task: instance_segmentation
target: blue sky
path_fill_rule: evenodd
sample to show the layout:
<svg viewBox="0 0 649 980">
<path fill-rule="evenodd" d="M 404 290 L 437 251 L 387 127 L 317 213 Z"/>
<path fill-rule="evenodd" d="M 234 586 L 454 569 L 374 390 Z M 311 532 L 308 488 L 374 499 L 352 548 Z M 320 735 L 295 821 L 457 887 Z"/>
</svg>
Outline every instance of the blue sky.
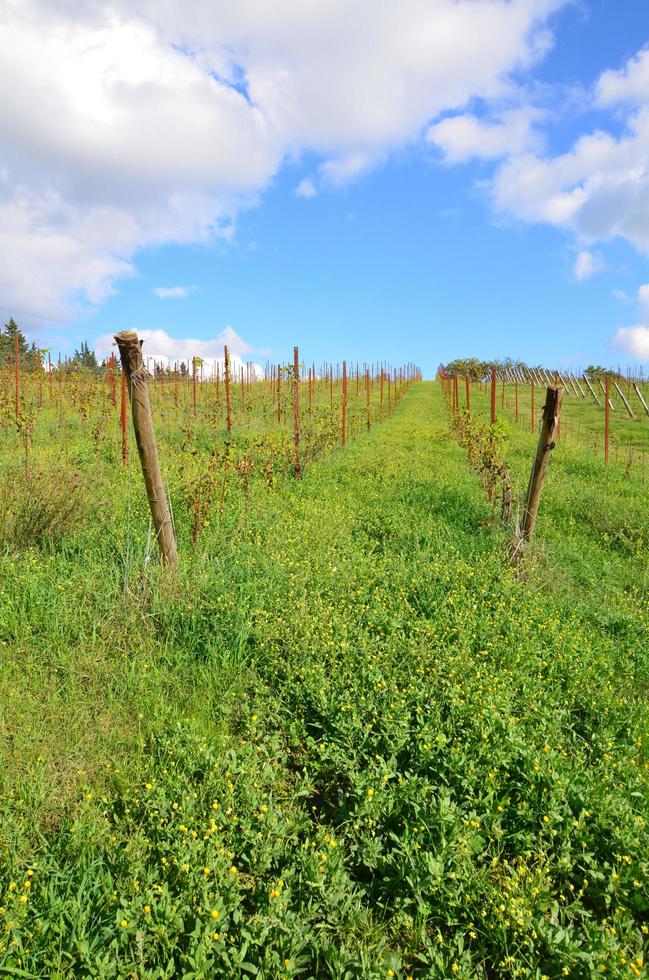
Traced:
<svg viewBox="0 0 649 980">
<path fill-rule="evenodd" d="M 319 1 L 314 21 L 293 18 L 288 0 L 258 8 L 255 0 L 243 0 L 235 15 L 225 1 L 196 3 L 195 24 L 187 25 L 180 6 L 161 23 L 157 4 L 109 5 L 101 16 L 80 15 L 74 3 L 53 12 L 30 0 L 29 14 L 8 23 L 20 53 L 39 57 L 39 31 L 48 53 L 52 107 L 67 115 L 51 132 L 37 78 L 21 83 L 18 59 L 7 68 L 22 97 L 5 121 L 9 148 L 0 149 L 0 219 L 4 218 L 0 303 L 39 343 L 69 352 L 84 338 L 104 353 L 114 330 L 143 330 L 150 353 L 173 358 L 195 351 L 213 357 L 225 338 L 247 360 L 287 360 L 296 342 L 307 360 L 414 360 L 432 377 L 438 363 L 457 356 L 512 357 L 549 364 L 649 364 L 649 6 L 645 0 L 510 0 L 418 0 L 400 5 L 400 22 L 392 21 L 389 3 Z"/>
</svg>

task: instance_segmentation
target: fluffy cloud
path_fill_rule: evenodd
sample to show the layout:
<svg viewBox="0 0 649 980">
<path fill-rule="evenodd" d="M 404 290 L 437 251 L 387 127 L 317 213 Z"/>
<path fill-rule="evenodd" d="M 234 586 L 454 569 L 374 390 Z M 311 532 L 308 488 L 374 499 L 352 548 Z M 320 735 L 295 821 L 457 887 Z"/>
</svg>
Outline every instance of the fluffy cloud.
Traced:
<svg viewBox="0 0 649 980">
<path fill-rule="evenodd" d="M 238 375 L 247 362 L 242 355 L 253 353 L 255 349 L 235 332 L 231 327 L 227 327 L 211 340 L 202 340 L 195 338 L 174 338 L 161 329 L 152 330 L 148 329 L 138 330 L 138 336 L 143 342 L 142 352 L 145 360 L 150 357 L 151 363 L 155 362 L 173 366 L 177 362 L 184 362 L 190 364 L 194 357 L 200 357 L 204 362 L 204 375 L 212 377 L 218 364 L 222 373 L 224 361 L 224 345 L 228 346 L 234 378 Z M 106 334 L 99 337 L 95 346 L 95 352 L 98 358 L 106 358 L 115 349 L 113 334 Z M 258 364 L 252 363 L 257 377 L 263 377 L 263 368 Z"/>
<path fill-rule="evenodd" d="M 598 80 L 596 88 L 596 96 L 598 105 L 605 107 L 627 102 L 632 104 L 646 102 L 649 98 L 649 45 L 630 59 L 621 70 L 610 70 L 603 73 Z"/>
<path fill-rule="evenodd" d="M 601 131 L 582 137 L 568 153 L 552 158 L 542 158 L 530 155 L 513 156 L 497 173 L 493 185 L 494 200 L 498 208 L 529 221 L 540 221 L 571 229 L 586 241 L 606 241 L 618 236 L 625 238 L 642 251 L 649 252 L 649 107 L 634 115 L 628 122 L 628 134 L 618 139 Z"/>
<path fill-rule="evenodd" d="M 647 322 L 649 322 L 649 284 L 644 284 L 639 287 L 638 292 L 638 300 Z"/>
<path fill-rule="evenodd" d="M 533 149 L 540 144 L 540 136 L 532 127 L 546 115 L 541 110 L 531 107 L 522 107 L 505 111 L 495 119 L 482 120 L 470 114 L 457 115 L 446 118 L 431 126 L 427 133 L 427 140 L 441 149 L 447 162 L 453 163 L 465 162 L 472 158 L 493 159 Z"/>
<path fill-rule="evenodd" d="M 170 242 L 207 242 L 217 235 L 230 236 L 237 211 L 253 205 L 285 159 L 309 152 L 320 156 L 322 179 L 333 184 L 352 178 L 380 161 L 397 146 L 416 138 L 440 114 L 463 109 L 473 97 L 501 98 L 510 88 L 509 76 L 543 55 L 551 41 L 546 18 L 567 0 L 410 0 L 407 9 L 391 0 L 321 0 L 299 4 L 292 0 L 197 0 L 189 6 L 176 0 L 116 0 L 83 4 L 75 0 L 5 0 L 0 9 L 3 52 L 0 68 L 0 89 L 11 96 L 0 101 L 0 249 L 5 260 L 0 268 L 0 292 L 8 304 L 63 315 L 66 307 L 101 302 L 121 276 L 134 274 L 134 258 L 140 248 Z"/>
<path fill-rule="evenodd" d="M 612 346 L 629 354 L 639 360 L 649 361 L 649 284 L 645 284 L 638 287 L 637 298 L 643 323 L 630 327 L 620 327 L 612 340 Z"/>
<path fill-rule="evenodd" d="M 304 198 L 311 198 L 317 196 L 317 190 L 313 182 L 310 178 L 303 178 L 297 186 L 295 190 L 296 196 Z"/>
<path fill-rule="evenodd" d="M 600 129 L 581 136 L 567 152 L 554 156 L 513 152 L 496 173 L 492 187 L 494 203 L 498 209 L 527 221 L 543 222 L 572 230 L 585 243 L 624 238 L 642 252 L 649 253 L 649 48 L 645 48 L 618 71 L 608 71 L 602 74 L 594 86 L 593 101 L 599 108 L 617 107 L 617 120 L 624 124 L 620 136 Z"/>
<path fill-rule="evenodd" d="M 573 275 L 576 281 L 580 282 L 591 278 L 599 273 L 603 270 L 605 265 L 603 257 L 600 253 L 593 253 L 584 249 L 577 254 L 573 270 Z"/>
<path fill-rule="evenodd" d="M 631 355 L 635 358 L 642 361 L 649 361 L 649 327 L 644 325 L 639 325 L 632 327 L 619 328 L 613 340 L 613 346 Z"/>
</svg>

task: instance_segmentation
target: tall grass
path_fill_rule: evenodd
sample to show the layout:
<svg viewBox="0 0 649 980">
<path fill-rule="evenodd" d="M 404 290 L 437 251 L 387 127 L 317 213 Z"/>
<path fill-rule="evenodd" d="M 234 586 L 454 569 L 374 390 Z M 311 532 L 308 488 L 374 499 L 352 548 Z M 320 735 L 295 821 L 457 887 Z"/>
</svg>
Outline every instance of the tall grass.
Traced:
<svg viewBox="0 0 649 980">
<path fill-rule="evenodd" d="M 641 489 L 582 465 L 578 454 L 555 455 L 546 481 L 537 542 L 520 576 L 507 564 L 507 534 L 450 430 L 439 387 L 421 383 L 408 393 L 391 421 L 308 468 L 303 481 L 253 482 L 244 520 L 239 497 L 209 522 L 194 552 L 183 542 L 183 564 L 173 586 L 139 555 L 125 593 L 119 563 L 122 544 L 140 513 L 115 476 L 116 524 L 103 514 L 59 551 L 6 551 L 0 560 L 2 578 L 0 695 L 3 705 L 0 781 L 2 969 L 20 976 L 556 977 L 641 976 L 648 925 L 647 652 L 649 645 L 646 556 L 649 524 Z M 522 433 L 504 428 L 501 453 L 522 484 L 532 459 Z"/>
</svg>

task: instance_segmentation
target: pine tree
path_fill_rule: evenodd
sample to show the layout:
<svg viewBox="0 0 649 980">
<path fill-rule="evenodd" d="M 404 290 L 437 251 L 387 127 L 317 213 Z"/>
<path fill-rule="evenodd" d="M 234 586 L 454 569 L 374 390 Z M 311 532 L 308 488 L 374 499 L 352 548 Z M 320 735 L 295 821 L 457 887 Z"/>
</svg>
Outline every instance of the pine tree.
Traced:
<svg viewBox="0 0 649 980">
<path fill-rule="evenodd" d="M 72 360 L 75 367 L 81 370 L 96 372 L 99 370 L 99 365 L 94 351 L 90 349 L 87 341 L 82 341 L 81 345 L 79 350 L 75 350 Z"/>
<path fill-rule="evenodd" d="M 29 348 L 26 338 L 14 320 L 12 318 L 5 324 L 4 331 L 0 332 L 0 366 L 5 367 L 10 364 L 14 364 L 16 341 L 16 336 L 18 339 L 18 351 L 21 362 L 26 368 L 28 365 L 26 358 L 29 353 Z"/>
</svg>

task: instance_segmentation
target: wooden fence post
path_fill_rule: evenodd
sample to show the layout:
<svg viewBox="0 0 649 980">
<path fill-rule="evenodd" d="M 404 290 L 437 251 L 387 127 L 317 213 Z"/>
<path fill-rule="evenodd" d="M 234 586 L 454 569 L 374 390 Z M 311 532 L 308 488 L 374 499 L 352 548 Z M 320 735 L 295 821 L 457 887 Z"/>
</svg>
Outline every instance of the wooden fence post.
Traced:
<svg viewBox="0 0 649 980">
<path fill-rule="evenodd" d="M 605 382 L 605 462 L 608 466 L 609 456 L 609 445 L 610 423 L 610 400 L 609 396 L 610 388 L 610 376 L 607 372 Z"/>
<path fill-rule="evenodd" d="M 595 401 L 598 406 L 600 403 L 599 399 L 585 374 L 584 373 L 583 379 L 587 387 Z"/>
<path fill-rule="evenodd" d="M 533 434 L 535 430 L 535 418 L 534 395 L 535 390 L 534 385 L 534 381 L 532 378 L 531 383 L 531 430 Z"/>
<path fill-rule="evenodd" d="M 346 418 L 347 396 L 347 380 L 346 361 L 343 359 L 342 370 L 342 446 L 345 447 L 346 443 Z"/>
<path fill-rule="evenodd" d="M 519 418 L 519 414 L 518 391 L 518 380 L 515 380 L 515 420 L 518 424 Z"/>
<path fill-rule="evenodd" d="M 15 348 L 14 352 L 15 362 L 15 419 L 17 423 L 20 418 L 20 361 L 19 338 L 19 332 L 16 330 L 15 337 Z"/>
<path fill-rule="evenodd" d="M 649 415 L 649 408 L 637 384 L 634 382 L 633 386 L 636 393 L 644 409 L 646 414 Z"/>
<path fill-rule="evenodd" d="M 228 438 L 231 434 L 232 425 L 231 420 L 231 406 L 230 383 L 230 360 L 227 345 L 224 345 L 224 379 L 226 399 L 226 422 Z"/>
<path fill-rule="evenodd" d="M 127 384 L 126 373 L 122 370 L 121 381 L 121 393 L 120 416 L 121 446 L 121 450 L 122 464 L 126 467 L 128 459 L 127 426 Z"/>
<path fill-rule="evenodd" d="M 630 417 L 633 418 L 635 417 L 632 409 L 628 401 L 618 383 L 614 381 L 614 386 L 617 392 L 624 404 Z"/>
<path fill-rule="evenodd" d="M 128 383 L 134 429 L 148 499 L 162 563 L 173 566 L 179 563 L 173 525 L 160 470 L 147 387 L 146 369 L 143 363 L 140 342 L 135 331 L 124 331 L 114 336 L 119 348 L 123 371 Z"/>
<path fill-rule="evenodd" d="M 529 540 L 534 532 L 538 511 L 543 483 L 551 452 L 554 447 L 553 436 L 559 419 L 563 394 L 563 388 L 549 387 L 546 390 L 546 400 L 543 413 L 543 419 L 529 483 L 523 519 L 522 534 L 523 541 Z"/>
<path fill-rule="evenodd" d="M 370 431 L 371 422 L 370 399 L 370 388 L 369 369 L 366 368 L 365 374 L 366 388 L 366 397 L 367 419 L 367 430 Z"/>
<path fill-rule="evenodd" d="M 299 388 L 300 382 L 299 359 L 299 351 L 297 345 L 294 348 L 294 383 L 293 398 L 294 420 L 294 479 L 301 479 L 301 471 L 299 455 Z"/>
</svg>

